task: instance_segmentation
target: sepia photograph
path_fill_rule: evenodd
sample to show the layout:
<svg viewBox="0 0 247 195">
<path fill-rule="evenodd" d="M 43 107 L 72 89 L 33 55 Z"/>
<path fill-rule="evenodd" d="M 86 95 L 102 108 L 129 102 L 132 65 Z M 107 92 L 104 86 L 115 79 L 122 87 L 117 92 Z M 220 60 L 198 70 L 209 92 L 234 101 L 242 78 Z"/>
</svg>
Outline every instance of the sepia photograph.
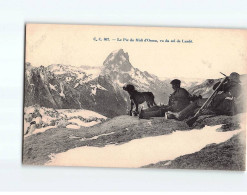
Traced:
<svg viewBox="0 0 247 195">
<path fill-rule="evenodd" d="M 115 26 L 56 24 L 35 24 L 27 23 L 25 29 L 24 98 L 23 106 L 22 165 L 103 167 L 118 168 L 143 168 L 221 170 L 246 171 L 246 117 L 247 51 L 247 30 L 241 29 L 148 27 L 144 26 Z"/>
</svg>

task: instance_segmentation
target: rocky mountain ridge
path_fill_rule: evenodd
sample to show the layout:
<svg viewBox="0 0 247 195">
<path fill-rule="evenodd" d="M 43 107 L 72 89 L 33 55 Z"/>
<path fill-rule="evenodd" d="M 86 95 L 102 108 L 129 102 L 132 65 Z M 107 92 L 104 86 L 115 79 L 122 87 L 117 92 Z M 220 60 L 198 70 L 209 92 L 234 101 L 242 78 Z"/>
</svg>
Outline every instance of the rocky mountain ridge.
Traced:
<svg viewBox="0 0 247 195">
<path fill-rule="evenodd" d="M 129 60 L 129 55 L 121 49 L 111 53 L 104 62 L 102 67 L 98 67 L 84 66 L 76 67 L 68 65 L 55 64 L 47 66 L 33 67 L 30 63 L 26 63 L 25 70 L 25 106 L 39 105 L 45 107 L 59 109 L 85 109 L 92 110 L 109 117 L 125 114 L 129 108 L 129 96 L 122 88 L 125 84 L 130 83 L 134 85 L 138 91 L 152 91 L 155 95 L 155 101 L 165 103 L 168 101 L 168 97 L 172 90 L 169 83 L 159 80 L 157 76 L 152 75 L 145 71 L 143 72 L 132 66 Z"/>
</svg>

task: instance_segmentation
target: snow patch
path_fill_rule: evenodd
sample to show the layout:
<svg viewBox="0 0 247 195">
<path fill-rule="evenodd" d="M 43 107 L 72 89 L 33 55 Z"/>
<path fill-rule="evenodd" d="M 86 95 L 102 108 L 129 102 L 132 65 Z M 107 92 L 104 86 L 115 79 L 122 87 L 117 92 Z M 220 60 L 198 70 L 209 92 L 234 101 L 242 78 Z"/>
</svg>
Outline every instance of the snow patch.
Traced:
<svg viewBox="0 0 247 195">
<path fill-rule="evenodd" d="M 86 122 L 79 119 L 76 119 L 74 118 L 67 121 L 71 122 L 76 125 L 80 127 L 80 126 L 83 127 L 89 127 L 99 123 L 101 121 L 96 121 Z"/>
<path fill-rule="evenodd" d="M 100 67 L 94 67 L 86 66 L 77 67 L 69 65 L 65 65 L 55 64 L 56 65 L 51 65 L 48 67 L 49 71 L 53 72 L 56 75 L 71 75 L 75 77 L 76 77 L 77 80 L 81 80 L 84 83 L 96 78 L 98 76 L 99 76 L 101 69 Z M 64 79 L 68 82 L 72 80 L 72 78 L 71 77 L 67 77 Z"/>
<path fill-rule="evenodd" d="M 71 81 L 73 79 L 70 77 L 66 77 L 65 81 L 66 79 L 66 83 L 67 82 Z"/>
<path fill-rule="evenodd" d="M 24 131 L 24 138 L 28 137 L 32 135 L 45 132 L 47 130 L 52 129 L 57 127 L 55 126 L 49 126 L 41 128 L 39 128 L 39 129 L 34 126 L 36 125 L 32 125 L 32 128 L 36 129 L 32 132 L 32 134 L 29 132 L 27 135 Z M 29 130 L 30 132 L 30 129 L 26 129 Z"/>
<path fill-rule="evenodd" d="M 57 91 L 56 87 L 53 85 L 49 83 L 50 90 L 51 89 L 55 91 Z"/>
<path fill-rule="evenodd" d="M 91 95 L 96 95 L 97 90 L 96 86 L 95 88 L 92 88 L 90 96 Z"/>
<path fill-rule="evenodd" d="M 29 113 L 30 114 L 35 112 L 35 107 L 29 106 L 30 107 L 25 107 L 24 109 L 24 113 Z"/>
<path fill-rule="evenodd" d="M 79 129 L 81 127 L 77 125 L 69 124 L 71 125 L 67 125 L 66 128 L 77 129 Z"/>
<path fill-rule="evenodd" d="M 74 87 L 75 88 L 80 84 L 78 83 L 76 83 Z"/>
<path fill-rule="evenodd" d="M 49 129 L 56 128 L 56 126 L 49 126 L 41 128 L 35 130 L 33 134 L 42 133 Z"/>
<path fill-rule="evenodd" d="M 86 122 L 82 125 L 85 127 L 90 127 L 100 123 L 100 121 L 92 121 L 90 122 Z"/>
<path fill-rule="evenodd" d="M 227 140 L 245 129 L 223 132 L 217 132 L 216 129 L 222 125 L 218 125 L 212 127 L 206 126 L 205 128 L 198 130 L 197 129 L 188 131 L 177 131 L 167 135 L 149 137 L 133 140 L 121 145 L 108 145 L 104 147 L 97 147 L 85 146 L 72 149 L 65 152 L 54 155 L 46 165 L 57 166 L 82 166 L 105 167 L 131 167 L 129 168 L 139 167 L 153 163 L 157 163 L 161 161 L 172 160 L 180 156 L 193 153 L 199 151 L 207 145 L 214 143 L 218 144 Z M 96 135 L 93 139 L 97 139 Z"/>
<path fill-rule="evenodd" d="M 71 135 L 68 137 L 71 139 L 80 139 L 82 138 L 77 136 Z"/>
<path fill-rule="evenodd" d="M 78 129 L 82 127 L 89 127 L 97 124 L 107 119 L 108 118 L 95 112 L 94 111 L 77 109 L 58 109 L 56 110 L 52 108 L 48 108 L 36 106 L 30 106 L 24 108 L 24 134 L 26 134 L 26 132 L 30 130 L 30 123 L 34 121 L 37 123 L 32 125 L 34 129 L 33 134 L 37 133 L 42 132 L 50 128 L 61 127 L 65 127 L 74 129 Z"/>
<path fill-rule="evenodd" d="M 38 124 L 41 124 L 42 120 L 42 118 L 41 117 L 37 117 L 35 118 L 31 121 L 35 121 L 37 125 Z"/>
<path fill-rule="evenodd" d="M 101 122 L 100 120 L 87 122 L 83 121 L 82 120 L 73 118 L 73 119 L 68 120 L 68 122 L 73 123 L 65 127 L 70 128 L 79 129 L 81 127 L 90 127 L 100 123 Z"/>
<path fill-rule="evenodd" d="M 100 137 L 110 135 L 116 133 L 114 132 L 110 132 L 112 133 L 103 134 L 96 136 L 95 136 L 91 138 L 82 138 L 81 141 L 94 140 L 99 138 Z"/>
<path fill-rule="evenodd" d="M 58 109 L 57 111 L 58 113 L 62 113 L 66 115 L 68 117 L 82 116 L 82 117 L 86 119 L 90 119 L 95 117 L 98 118 L 106 119 L 108 118 L 104 116 L 93 111 L 88 110 L 74 109 Z"/>
<path fill-rule="evenodd" d="M 91 84 L 90 87 L 92 88 L 90 96 L 91 95 L 96 95 L 97 91 L 97 89 L 108 91 L 108 90 L 103 87 L 99 84 L 95 85 Z"/>
<path fill-rule="evenodd" d="M 126 61 L 126 58 L 122 55 L 121 54 L 121 59 L 122 61 Z"/>
<path fill-rule="evenodd" d="M 60 96 L 65 98 L 64 90 L 63 85 L 64 84 L 60 83 L 60 87 L 61 91 L 59 94 Z"/>
<path fill-rule="evenodd" d="M 106 89 L 102 86 L 98 84 L 97 83 L 97 88 L 102 90 L 109 91 Z"/>
</svg>

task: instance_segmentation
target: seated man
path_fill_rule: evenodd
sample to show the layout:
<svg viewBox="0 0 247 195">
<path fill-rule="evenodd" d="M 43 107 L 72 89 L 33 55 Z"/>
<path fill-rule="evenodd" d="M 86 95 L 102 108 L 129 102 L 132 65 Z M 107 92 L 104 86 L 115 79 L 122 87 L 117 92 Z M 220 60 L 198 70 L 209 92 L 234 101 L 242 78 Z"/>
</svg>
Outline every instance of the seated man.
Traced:
<svg viewBox="0 0 247 195">
<path fill-rule="evenodd" d="M 221 93 L 218 93 L 217 95 L 212 102 L 211 107 L 216 113 L 216 114 L 220 114 L 233 115 L 237 113 L 241 112 L 238 103 L 243 102 L 240 100 L 243 94 L 241 94 L 240 76 L 238 73 L 234 72 L 230 74 L 230 75 L 226 82 L 218 89 Z M 220 82 L 219 82 L 215 84 L 213 88 L 215 90 L 218 86 Z"/>
<path fill-rule="evenodd" d="M 181 83 L 181 81 L 177 79 L 175 79 L 171 81 L 172 87 L 174 91 L 170 96 L 169 99 L 168 105 L 159 106 L 155 106 L 147 109 L 145 110 L 141 110 L 140 115 L 139 113 L 139 118 L 161 117 L 164 117 L 167 111 L 178 112 L 182 110 L 190 104 L 190 101 L 192 101 L 198 98 L 199 97 L 193 96 L 191 96 L 187 90 L 183 88 L 180 87 Z"/>
<path fill-rule="evenodd" d="M 238 73 L 234 72 L 230 74 L 229 78 L 227 78 L 226 82 L 222 84 L 220 88 L 218 90 L 218 94 L 216 95 L 211 103 L 208 108 L 207 112 L 210 112 L 219 115 L 233 115 L 243 111 L 243 101 L 244 103 L 242 96 L 239 94 L 241 93 L 240 76 Z M 179 112 L 170 113 L 172 116 L 179 120 L 183 120 L 189 117 L 194 115 L 196 110 L 200 108 L 204 103 L 207 99 L 199 99 L 201 100 L 197 100 L 189 105 L 181 111 Z M 217 88 L 220 83 L 220 81 L 213 86 L 214 91 Z"/>
</svg>

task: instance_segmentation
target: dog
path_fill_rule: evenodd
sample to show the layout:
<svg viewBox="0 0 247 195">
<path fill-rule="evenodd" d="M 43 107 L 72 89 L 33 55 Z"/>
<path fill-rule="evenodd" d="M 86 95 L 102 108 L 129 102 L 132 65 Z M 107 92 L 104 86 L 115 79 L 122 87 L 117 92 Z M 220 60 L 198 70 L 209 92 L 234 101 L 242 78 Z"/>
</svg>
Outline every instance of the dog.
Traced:
<svg viewBox="0 0 247 195">
<path fill-rule="evenodd" d="M 138 108 L 139 104 L 146 102 L 148 107 L 155 106 L 157 105 L 154 100 L 154 96 L 152 92 L 138 92 L 133 85 L 129 84 L 127 84 L 127 85 L 123 87 L 123 90 L 127 91 L 130 96 L 131 106 L 131 108 L 129 112 L 129 115 L 132 116 L 132 110 L 134 105 L 136 106 L 135 115 L 135 116 L 139 113 Z"/>
</svg>

